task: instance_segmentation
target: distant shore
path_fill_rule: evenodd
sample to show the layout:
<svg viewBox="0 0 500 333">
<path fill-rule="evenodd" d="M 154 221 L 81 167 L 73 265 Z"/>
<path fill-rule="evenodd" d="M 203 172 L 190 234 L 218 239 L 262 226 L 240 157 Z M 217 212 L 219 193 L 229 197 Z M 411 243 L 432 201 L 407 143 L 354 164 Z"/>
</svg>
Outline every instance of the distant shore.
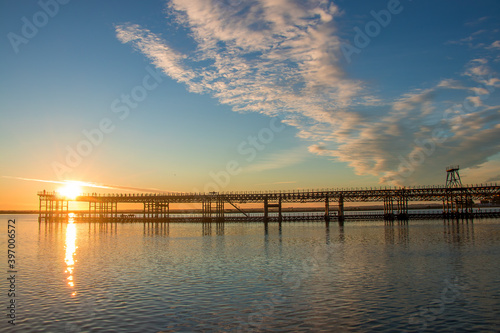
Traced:
<svg viewBox="0 0 500 333">
<path fill-rule="evenodd" d="M 37 210 L 0 210 L 0 215 L 15 214 L 19 215 L 28 214 L 37 214 L 40 212 Z"/>
<path fill-rule="evenodd" d="M 284 212 L 318 212 L 325 211 L 323 207 L 285 207 L 281 210 Z M 372 206 L 348 206 L 344 207 L 344 211 L 364 211 L 383 210 L 383 205 L 374 205 Z M 30 214 L 38 214 L 39 210 L 0 210 L 0 215 L 9 215 L 17 214 L 15 215 Z M 420 209 L 441 209 L 443 204 L 415 204 L 413 205 L 409 205 L 409 209 L 417 210 Z M 200 213 L 202 209 L 171 209 L 169 213 L 176 214 L 181 214 Z M 490 208 L 500 207 L 500 205 L 489 205 L 475 204 L 475 208 Z M 243 211 L 250 213 L 262 212 L 262 208 L 248 208 Z M 142 213 L 143 209 L 137 209 L 133 210 L 123 210 L 118 213 Z M 225 213 L 237 213 L 237 209 L 226 209 Z M 70 210 L 70 212 L 76 213 L 81 212 L 85 212 L 88 210 Z M 335 211 L 337 210 L 335 205 L 330 205 L 330 211 Z"/>
</svg>

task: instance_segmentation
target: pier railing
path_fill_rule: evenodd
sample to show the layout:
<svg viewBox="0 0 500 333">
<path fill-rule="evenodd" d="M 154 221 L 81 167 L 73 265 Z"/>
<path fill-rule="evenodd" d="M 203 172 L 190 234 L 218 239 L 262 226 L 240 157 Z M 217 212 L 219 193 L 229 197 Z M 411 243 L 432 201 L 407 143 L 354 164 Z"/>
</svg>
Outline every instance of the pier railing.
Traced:
<svg viewBox="0 0 500 333">
<path fill-rule="evenodd" d="M 337 212 L 336 218 L 340 221 L 345 220 L 344 202 L 383 202 L 383 214 L 388 219 L 409 217 L 409 202 L 443 202 L 443 208 L 442 213 L 446 215 L 474 216 L 473 207 L 474 200 L 491 200 L 500 196 L 500 186 L 496 184 L 480 184 L 449 188 L 440 186 L 381 187 L 299 190 L 219 192 L 199 193 L 172 192 L 158 193 L 128 193 L 108 194 L 91 193 L 83 194 L 73 199 L 69 199 L 54 192 L 42 191 L 38 193 L 40 204 L 39 209 L 40 221 L 48 221 L 67 215 L 70 201 L 85 202 L 89 205 L 88 212 L 89 218 L 117 218 L 122 214 L 118 209 L 118 203 L 134 203 L 143 205 L 142 217 L 150 219 L 168 219 L 170 215 L 170 205 L 185 203 L 198 204 L 202 205 L 200 217 L 207 220 L 217 219 L 221 221 L 225 220 L 225 204 L 262 203 L 264 207 L 262 212 L 264 220 L 269 219 L 273 207 L 278 211 L 278 219 L 283 220 L 282 209 L 282 203 L 324 203 L 325 210 L 323 215 L 326 221 L 331 218 L 330 208 L 334 203 L 337 207 L 332 210 Z"/>
</svg>

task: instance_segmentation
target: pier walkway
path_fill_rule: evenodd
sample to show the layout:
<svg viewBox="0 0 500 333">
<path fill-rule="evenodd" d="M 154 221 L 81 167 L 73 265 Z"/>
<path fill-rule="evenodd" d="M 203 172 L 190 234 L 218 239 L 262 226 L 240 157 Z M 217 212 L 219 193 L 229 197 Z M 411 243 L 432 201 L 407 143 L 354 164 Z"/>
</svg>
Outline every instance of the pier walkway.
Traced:
<svg viewBox="0 0 500 333">
<path fill-rule="evenodd" d="M 345 214 L 344 202 L 383 203 L 384 211 L 376 217 L 388 220 L 406 220 L 410 218 L 422 218 L 422 214 L 413 216 L 408 207 L 409 202 L 442 202 L 442 212 L 435 215 L 447 218 L 454 217 L 475 217 L 484 216 L 487 212 L 479 213 L 473 211 L 474 201 L 487 200 L 500 196 L 500 187 L 496 184 L 460 186 L 456 187 L 425 186 L 413 187 L 395 187 L 305 190 L 280 191 L 228 192 L 193 193 L 147 193 L 117 194 L 84 194 L 72 200 L 56 193 L 43 191 L 39 192 L 39 222 L 51 222 L 67 219 L 69 211 L 69 202 L 82 202 L 88 204 L 88 210 L 83 213 L 80 218 L 104 221 L 125 221 L 129 220 L 149 222 L 176 221 L 177 217 L 171 216 L 170 204 L 201 204 L 201 213 L 190 218 L 194 221 L 217 222 L 243 221 L 250 222 L 254 220 L 267 222 L 274 221 L 312 220 L 316 219 L 329 221 L 334 218 L 342 224 L 344 220 L 353 218 Z M 300 214 L 293 216 L 283 213 L 283 203 L 324 203 L 324 213 L 307 216 Z M 126 217 L 118 208 L 118 204 L 133 203 L 143 205 L 143 211 L 140 217 Z M 259 203 L 263 205 L 262 213 L 258 215 L 246 213 L 240 206 L 249 203 Z M 225 207 L 232 207 L 239 212 L 240 216 L 228 215 Z M 365 219 L 372 217 L 364 215 Z"/>
</svg>

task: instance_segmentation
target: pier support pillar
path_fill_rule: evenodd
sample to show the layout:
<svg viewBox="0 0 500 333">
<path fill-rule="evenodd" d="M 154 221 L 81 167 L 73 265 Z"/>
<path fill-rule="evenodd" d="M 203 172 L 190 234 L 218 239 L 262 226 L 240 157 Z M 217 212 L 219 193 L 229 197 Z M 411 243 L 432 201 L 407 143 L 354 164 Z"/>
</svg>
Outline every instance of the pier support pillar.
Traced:
<svg viewBox="0 0 500 333">
<path fill-rule="evenodd" d="M 40 223 L 42 220 L 42 209 L 41 211 L 42 205 L 42 198 L 40 195 L 39 200 L 39 215 L 38 222 Z"/>
<path fill-rule="evenodd" d="M 403 192 L 400 197 L 399 196 L 397 200 L 398 208 L 398 220 L 408 220 L 409 216 L 408 205 L 408 198 Z"/>
<path fill-rule="evenodd" d="M 325 217 L 325 222 L 328 224 L 330 220 L 329 209 L 329 199 L 327 195 L 325 198 L 325 214 L 324 219 Z"/>
<path fill-rule="evenodd" d="M 344 199 L 343 194 L 340 194 L 339 198 L 338 209 L 338 221 L 339 225 L 343 225 L 344 223 Z"/>
<path fill-rule="evenodd" d="M 225 216 L 224 205 L 224 201 L 223 197 L 219 196 L 218 195 L 216 202 L 216 219 L 218 223 L 224 222 Z"/>
<path fill-rule="evenodd" d="M 473 201 L 471 196 L 468 192 L 466 188 L 447 188 L 446 191 L 445 196 L 443 199 L 443 218 L 466 218 L 473 217 Z"/>
<path fill-rule="evenodd" d="M 269 208 L 278 208 L 278 222 L 281 223 L 283 219 L 282 214 L 282 200 L 280 196 L 277 203 L 273 204 L 269 203 L 269 201 L 267 197 L 265 198 L 264 199 L 264 222 L 265 220 L 266 224 L 269 219 Z"/>
<path fill-rule="evenodd" d="M 40 195 L 39 210 L 39 222 L 61 222 L 67 219 L 69 212 L 69 201 L 59 197 L 54 194 L 44 194 L 46 193 Z"/>
<path fill-rule="evenodd" d="M 466 213 L 468 217 L 473 218 L 473 207 L 474 203 L 472 199 L 471 195 L 467 194 L 466 197 Z"/>
<path fill-rule="evenodd" d="M 212 218 L 212 207 L 211 198 L 207 197 L 205 197 L 202 203 L 202 221 L 205 222 L 211 222 Z"/>
<path fill-rule="evenodd" d="M 456 197 L 455 193 L 454 193 L 452 188 L 447 188 L 445 197 L 443 200 L 443 213 L 444 217 L 448 218 L 453 217 L 456 215 L 455 203 Z"/>
<path fill-rule="evenodd" d="M 387 196 L 385 197 L 384 198 L 384 220 L 389 221 L 393 221 L 394 219 L 394 204 L 393 199 L 391 196 Z"/>
<path fill-rule="evenodd" d="M 54 193 L 48 193 L 44 191 L 44 192 L 39 193 L 39 222 L 62 222 L 68 218 L 69 210 L 69 201 L 64 199 L 60 197 Z"/>
<path fill-rule="evenodd" d="M 264 223 L 267 223 L 268 222 L 269 208 L 268 198 L 266 198 L 268 197 L 264 198 Z"/>
<path fill-rule="evenodd" d="M 280 196 L 278 204 L 278 220 L 281 225 L 282 219 L 282 200 Z"/>
</svg>

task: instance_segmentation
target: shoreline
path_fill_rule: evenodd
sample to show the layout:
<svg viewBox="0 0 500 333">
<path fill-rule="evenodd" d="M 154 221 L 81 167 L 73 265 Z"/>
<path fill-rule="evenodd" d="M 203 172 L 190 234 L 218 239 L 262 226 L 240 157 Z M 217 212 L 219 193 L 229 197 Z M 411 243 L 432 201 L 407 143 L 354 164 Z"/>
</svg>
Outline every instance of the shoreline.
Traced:
<svg viewBox="0 0 500 333">
<path fill-rule="evenodd" d="M 348 206 L 344 207 L 344 211 L 383 211 L 383 205 L 376 205 L 372 206 Z M 317 212 L 324 211 L 324 207 L 290 207 L 282 209 L 283 212 Z M 36 210 L 0 210 L 0 215 L 38 215 L 40 211 Z M 428 209 L 441 209 L 443 204 L 417 204 L 415 205 L 409 205 L 409 210 Z M 172 214 L 178 214 L 201 213 L 202 209 L 173 209 L 169 211 Z M 500 205 L 489 205 L 475 204 L 473 208 L 499 208 Z M 131 210 L 123 210 L 118 213 L 142 213 L 143 209 L 135 209 Z M 261 212 L 263 208 L 249 208 L 244 211 L 246 212 L 251 213 Z M 226 209 L 225 213 L 237 213 L 237 209 Z M 72 213 L 87 212 L 87 210 L 71 210 L 68 212 Z M 337 211 L 336 207 L 332 205 L 329 211 Z"/>
</svg>

